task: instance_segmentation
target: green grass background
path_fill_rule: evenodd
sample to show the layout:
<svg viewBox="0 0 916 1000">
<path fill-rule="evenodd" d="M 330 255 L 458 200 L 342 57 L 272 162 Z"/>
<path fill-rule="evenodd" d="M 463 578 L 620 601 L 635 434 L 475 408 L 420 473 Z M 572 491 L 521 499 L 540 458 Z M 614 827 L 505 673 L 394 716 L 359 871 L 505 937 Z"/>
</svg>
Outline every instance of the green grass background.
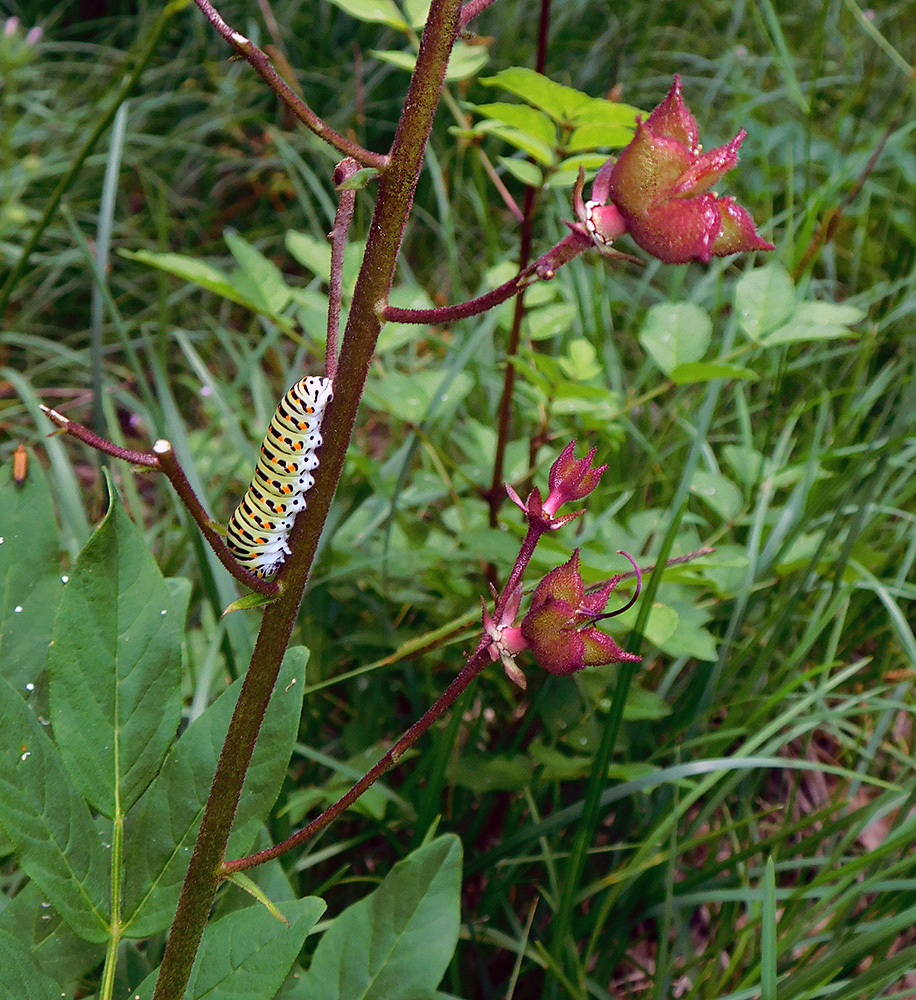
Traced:
<svg viewBox="0 0 916 1000">
<path fill-rule="evenodd" d="M 582 521 L 544 544 L 532 569 L 550 570 L 579 545 L 590 581 L 627 569 L 618 548 L 651 565 L 667 540 L 675 556 L 713 545 L 716 552 L 665 574 L 608 776 L 592 768 L 618 675 L 607 667 L 570 679 L 546 677 L 530 664 L 525 695 L 493 668 L 387 782 L 288 868 L 302 893 L 325 892 L 334 911 L 358 896 L 435 821 L 462 836 L 467 862 L 463 937 L 442 989 L 464 997 L 540 997 L 555 935 L 579 943 L 578 967 L 559 990 L 570 997 L 808 998 L 912 997 L 916 991 L 916 854 L 913 707 L 916 529 L 916 383 L 912 0 L 866 8 L 847 2 L 556 2 L 552 14 L 547 74 L 582 91 L 651 109 L 678 73 L 708 149 L 747 129 L 740 165 L 723 186 L 751 210 L 799 301 L 855 306 L 864 318 L 850 328 L 778 344 L 748 336 L 742 308 L 754 260 L 717 261 L 708 267 L 620 266 L 584 257 L 530 296 L 505 478 L 544 485 L 550 460 L 573 437 L 610 466 Z M 98 458 L 74 441 L 48 438 L 40 401 L 88 424 L 96 384 L 105 436 L 133 448 L 167 436 L 214 515 L 225 521 L 246 486 L 261 436 L 282 391 L 323 356 L 322 277 L 308 266 L 333 222 L 332 154 L 291 120 L 191 7 L 170 20 L 124 113 L 71 180 L 5 310 L 0 348 L 0 454 L 26 442 L 51 476 L 67 567 L 103 510 Z M 281 839 L 313 805 L 337 797 L 351 768 L 362 770 L 449 684 L 473 638 L 486 561 L 507 572 L 523 529 L 510 506 L 495 532 L 480 494 L 491 473 L 509 310 L 446 326 L 387 329 L 294 640 L 313 650 L 300 741 L 270 835 Z M 161 7 L 114 2 L 102 6 L 6 4 L 8 13 L 45 29 L 33 61 L 4 66 L 0 126 L 0 277 L 11 267 L 138 54 Z M 458 302 L 493 285 L 516 257 L 518 231 L 460 126 L 465 103 L 506 99 L 470 80 L 454 82 L 438 117 L 398 273 L 396 303 Z M 310 104 L 336 128 L 379 150 L 391 140 L 408 76 L 371 53 L 410 45 L 385 25 L 360 23 L 330 3 L 274 3 L 275 38 L 255 2 L 220 7 L 238 30 L 282 47 Z M 116 466 L 113 471 L 164 572 L 194 583 L 185 662 L 188 713 L 206 702 L 247 663 L 259 616 L 219 614 L 237 594 L 164 483 Z M 283 324 L 118 253 L 169 250 L 231 269 L 227 228 L 261 250 L 297 292 Z M 666 303 L 695 305 L 712 323 L 705 360 L 728 358 L 754 377 L 677 384 L 652 353 L 652 321 Z M 490 58 L 483 75 L 532 61 L 538 17 L 531 2 L 499 0 L 475 26 Z M 569 925 L 553 925 L 584 798 L 603 787 L 603 808 Z M 539 202 L 535 251 L 561 238 L 570 189 L 546 188 Z M 359 197 L 353 237 L 364 238 L 372 202 Z M 496 164 L 513 149 L 490 138 L 482 146 Z M 16 891 L 15 861 L 4 858 L 4 888 Z M 109 265 L 98 275 L 92 254 L 108 243 Z M 757 300 L 764 326 L 781 304 Z M 521 184 L 504 168 L 507 186 L 520 200 Z M 635 615 L 612 625 L 623 640 Z"/>
</svg>

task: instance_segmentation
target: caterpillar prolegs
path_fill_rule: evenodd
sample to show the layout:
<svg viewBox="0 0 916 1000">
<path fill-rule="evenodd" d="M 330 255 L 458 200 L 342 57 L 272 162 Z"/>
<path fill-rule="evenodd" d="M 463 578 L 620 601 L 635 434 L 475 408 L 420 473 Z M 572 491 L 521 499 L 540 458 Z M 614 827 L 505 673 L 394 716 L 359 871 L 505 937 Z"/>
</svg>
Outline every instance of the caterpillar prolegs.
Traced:
<svg viewBox="0 0 916 1000">
<path fill-rule="evenodd" d="M 331 380 L 323 377 L 305 377 L 289 389 L 278 406 L 261 447 L 259 459 L 249 489 L 230 519 L 227 534 L 227 545 L 239 562 L 261 578 L 273 576 L 281 567 L 290 551 L 287 542 L 296 514 L 307 506 L 303 495 L 315 484 L 312 474 L 319 464 L 315 451 L 322 443 L 320 428 L 325 408 L 333 396 Z"/>
</svg>

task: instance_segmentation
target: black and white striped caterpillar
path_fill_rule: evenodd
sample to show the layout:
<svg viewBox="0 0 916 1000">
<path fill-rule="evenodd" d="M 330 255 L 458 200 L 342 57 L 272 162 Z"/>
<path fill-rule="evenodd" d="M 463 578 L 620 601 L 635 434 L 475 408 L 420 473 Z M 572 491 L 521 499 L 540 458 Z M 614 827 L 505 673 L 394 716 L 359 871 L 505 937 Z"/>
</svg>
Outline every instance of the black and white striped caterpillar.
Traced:
<svg viewBox="0 0 916 1000">
<path fill-rule="evenodd" d="M 289 389 L 278 406 L 261 447 L 259 459 L 249 489 L 230 519 L 227 534 L 227 544 L 238 562 L 261 578 L 273 576 L 281 567 L 290 551 L 287 542 L 296 514 L 307 506 L 303 495 L 315 484 L 312 474 L 319 464 L 315 451 L 322 443 L 320 428 L 325 408 L 333 395 L 331 380 L 323 377 L 305 377 Z"/>
</svg>

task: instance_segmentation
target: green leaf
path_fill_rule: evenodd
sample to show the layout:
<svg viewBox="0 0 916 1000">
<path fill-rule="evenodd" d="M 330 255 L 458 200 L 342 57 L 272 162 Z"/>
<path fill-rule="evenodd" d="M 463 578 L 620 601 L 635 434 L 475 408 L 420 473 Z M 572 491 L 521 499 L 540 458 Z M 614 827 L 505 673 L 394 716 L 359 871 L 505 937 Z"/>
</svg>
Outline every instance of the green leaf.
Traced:
<svg viewBox="0 0 916 1000">
<path fill-rule="evenodd" d="M 759 340 L 768 332 L 777 328 L 787 320 L 795 308 L 795 287 L 789 274 L 780 263 L 772 263 L 765 266 L 743 274 L 736 284 L 734 301 L 737 320 L 744 333 L 753 341 Z"/>
<path fill-rule="evenodd" d="M 98 811 L 110 818 L 129 809 L 155 775 L 177 730 L 181 709 L 181 648 L 182 624 L 174 609 L 169 591 L 141 535 L 109 485 L 111 500 L 106 516 L 79 555 L 61 601 L 49 660 L 51 717 L 61 755 L 75 785 Z"/>
<path fill-rule="evenodd" d="M 649 721 L 664 718 L 671 714 L 671 709 L 667 702 L 659 695 L 634 683 L 630 688 L 624 710 L 624 720 L 629 721 Z"/>
<path fill-rule="evenodd" d="M 482 46 L 474 46 L 459 42 L 453 47 L 445 77 L 447 82 L 455 82 L 475 76 L 486 64 L 489 58 L 487 50 Z M 370 50 L 370 54 L 376 58 L 412 73 L 416 63 L 416 55 L 411 52 L 396 50 Z"/>
<path fill-rule="evenodd" d="M 166 929 L 171 921 L 217 762 L 242 683 L 241 677 L 187 728 L 170 752 L 159 774 L 128 817 L 125 838 L 125 877 L 123 893 L 123 917 L 129 937 L 143 937 Z M 298 730 L 308 652 L 303 646 L 288 649 L 262 726 L 242 793 L 229 846 L 230 857 L 246 851 L 273 805 L 281 787 Z"/>
<path fill-rule="evenodd" d="M 697 361 L 678 364 L 669 374 L 670 379 L 677 384 L 686 384 L 703 382 L 721 378 L 757 380 L 759 376 L 752 370 L 735 364 Z"/>
<path fill-rule="evenodd" d="M 336 190 L 340 191 L 349 190 L 360 190 L 364 189 L 379 176 L 379 169 L 365 167 L 356 171 L 344 181 L 336 186 Z"/>
<path fill-rule="evenodd" d="M 852 306 L 813 301 L 799 303 L 787 323 L 765 336 L 761 342 L 763 346 L 801 341 L 857 338 L 858 334 L 854 331 L 850 330 L 848 324 L 860 322 L 866 315 L 862 310 Z"/>
<path fill-rule="evenodd" d="M 227 274 L 215 266 L 198 259 L 174 253 L 160 253 L 143 250 L 137 251 L 119 250 L 122 257 L 142 263 L 209 290 L 236 303 L 253 308 L 252 304 L 238 292 Z"/>
<path fill-rule="evenodd" d="M 678 626 L 679 616 L 673 608 L 656 601 L 652 607 L 648 621 L 645 628 L 645 636 L 652 644 L 661 649 Z M 618 616 L 602 623 L 607 631 L 617 634 L 625 634 L 635 626 L 637 616 L 639 612 L 639 602 L 637 605 Z"/>
<path fill-rule="evenodd" d="M 384 1000 L 428 997 L 435 991 L 451 959 L 458 937 L 460 914 L 461 851 L 459 838 L 449 834 L 425 845 L 394 866 L 389 875 L 369 897 L 347 908 L 334 922 L 319 942 L 310 968 L 290 996 L 292 1000 Z"/>
<path fill-rule="evenodd" d="M 594 175 L 607 160 L 607 156 L 602 153 L 580 153 L 564 159 L 558 163 L 553 174 L 548 178 L 548 187 L 555 189 L 571 187 L 577 182 L 580 169 L 585 171 L 586 175 Z"/>
<path fill-rule="evenodd" d="M 19 998 L 31 1000 L 59 1000 L 62 994 L 61 987 L 44 972 L 29 952 L 8 932 L 0 929 L 0 996 L 7 998 Z"/>
<path fill-rule="evenodd" d="M 297 262 L 323 281 L 327 282 L 330 272 L 330 264 L 331 252 L 329 244 L 325 241 L 319 241 L 307 233 L 290 229 L 285 235 L 284 239 L 285 247 Z"/>
<path fill-rule="evenodd" d="M 638 338 L 640 342 L 661 370 L 667 375 L 683 364 L 698 361 L 708 350 L 712 333 L 712 322 L 708 314 L 696 304 L 667 302 L 652 306 L 648 311 Z"/>
<path fill-rule="evenodd" d="M 6 463 L 0 470 L 0 662 L 4 678 L 25 696 L 27 684 L 35 685 L 44 666 L 52 633 L 54 614 L 60 599 L 62 587 L 60 572 L 58 531 L 54 520 L 52 499 L 43 470 L 37 460 L 29 463 L 27 478 L 21 486 L 13 483 L 11 463 Z"/>
<path fill-rule="evenodd" d="M 567 332 L 572 326 L 578 314 L 577 307 L 571 303 L 561 302 L 539 308 L 531 309 L 527 315 L 528 331 L 532 340 L 539 341 L 559 336 Z"/>
<path fill-rule="evenodd" d="M 257 312 L 275 316 L 279 315 L 288 304 L 291 296 L 290 290 L 284 280 L 279 268 L 256 248 L 228 229 L 224 234 L 224 238 L 231 251 L 241 269 L 232 276 L 237 289 L 253 306 Z"/>
<path fill-rule="evenodd" d="M 348 14 L 358 20 L 369 23 L 381 23 L 393 28 L 398 31 L 403 32 L 407 30 L 408 26 L 395 3 L 390 0 L 331 0 L 335 5 Z"/>
<path fill-rule="evenodd" d="M 504 102 L 493 102 L 479 105 L 471 105 L 471 109 L 484 117 L 502 123 L 528 135 L 549 148 L 553 147 L 557 140 L 557 127 L 550 118 L 541 111 L 523 104 L 512 104 Z"/>
<path fill-rule="evenodd" d="M 570 343 L 567 356 L 558 358 L 560 366 L 569 379 L 585 382 L 599 376 L 603 368 L 598 364 L 595 348 L 591 343 L 583 338 L 576 338 Z"/>
<path fill-rule="evenodd" d="M 184 997 L 191 1000 L 269 1000 L 282 985 L 306 938 L 326 908 L 324 901 L 314 896 L 301 899 L 282 903 L 278 906 L 290 923 L 287 927 L 263 907 L 251 907 L 228 914 L 205 928 Z M 158 970 L 148 977 L 131 995 L 131 1000 L 148 1000 L 153 996 Z"/>
<path fill-rule="evenodd" d="M 92 945 L 82 938 L 54 911 L 50 911 L 46 896 L 34 880 L 24 884 L 12 899 L 7 898 L 6 906 L 0 913 L 0 929 L 12 935 L 26 951 L 30 953 L 44 971 L 65 990 L 99 965 L 105 957 L 105 944 Z M 72 995 L 75 991 L 71 989 L 67 995 Z"/>
<path fill-rule="evenodd" d="M 450 782 L 468 789 L 476 794 L 487 794 L 496 791 L 519 791 L 529 786 L 534 777 L 531 761 L 527 755 L 519 753 L 513 755 L 494 753 L 484 755 L 471 753 L 466 751 L 449 766 L 448 775 Z"/>
<path fill-rule="evenodd" d="M 481 122 L 469 133 L 476 136 L 495 135 L 530 156 L 544 166 L 552 166 L 557 158 L 553 146 L 533 136 L 529 133 L 498 122 L 485 120 Z"/>
<path fill-rule="evenodd" d="M 544 75 L 523 67 L 509 67 L 492 77 L 482 78 L 479 82 L 486 86 L 498 87 L 518 96 L 532 105 L 544 111 L 558 122 L 574 124 L 577 114 L 589 105 L 592 99 L 578 90 L 556 83 Z"/>
<path fill-rule="evenodd" d="M 230 603 L 224 610 L 221 616 L 222 618 L 229 614 L 236 611 L 253 609 L 263 607 L 275 601 L 278 597 L 265 594 L 254 593 L 250 593 Z"/>
<path fill-rule="evenodd" d="M 632 121 L 629 125 L 617 124 L 612 125 L 604 124 L 590 124 L 582 125 L 574 129 L 565 144 L 565 149 L 569 152 L 608 148 L 620 148 L 628 144 L 633 137 L 634 131 Z"/>
<path fill-rule="evenodd" d="M 372 406 L 410 423 L 419 424 L 425 419 L 443 382 L 443 373 L 439 370 L 430 370 L 409 374 L 390 372 L 382 379 L 371 379 L 366 390 L 366 400 Z M 450 413 L 473 388 L 473 379 L 466 373 L 460 371 L 440 399 L 437 413 L 442 413 L 443 407 Z"/>
<path fill-rule="evenodd" d="M 647 113 L 625 103 L 615 102 L 602 98 L 588 97 L 587 102 L 577 109 L 573 121 L 578 126 L 594 126 L 616 127 L 621 126 L 627 129 L 631 138 L 635 130 L 636 116 L 647 117 Z"/>
<path fill-rule="evenodd" d="M 705 501 L 725 522 L 734 520 L 744 507 L 743 495 L 733 482 L 723 475 L 702 470 L 697 470 L 693 476 L 690 487 L 691 492 Z"/>
<path fill-rule="evenodd" d="M 100 942 L 108 939 L 109 861 L 84 801 L 71 783 L 58 752 L 29 706 L 4 680 L 0 679 L 0 732 L 4 733 L 0 756 L 0 821 L 16 848 L 23 871 L 42 889 L 46 899 L 75 931 L 87 941 Z"/>
<path fill-rule="evenodd" d="M 501 156 L 496 159 L 509 173 L 524 185 L 538 189 L 544 184 L 543 172 L 535 164 L 525 160 Z"/>
</svg>

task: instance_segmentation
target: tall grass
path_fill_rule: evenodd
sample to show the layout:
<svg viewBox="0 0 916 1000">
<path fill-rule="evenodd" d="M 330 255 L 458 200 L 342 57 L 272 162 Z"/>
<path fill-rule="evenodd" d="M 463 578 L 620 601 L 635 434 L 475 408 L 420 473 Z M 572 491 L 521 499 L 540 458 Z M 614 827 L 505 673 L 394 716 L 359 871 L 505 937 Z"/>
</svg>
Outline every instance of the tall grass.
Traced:
<svg viewBox="0 0 916 1000">
<path fill-rule="evenodd" d="M 594 261 L 566 269 L 530 303 L 569 307 L 547 337 L 525 342 L 506 478 L 543 482 L 547 461 L 573 436 L 610 466 L 575 539 L 593 581 L 624 569 L 617 548 L 653 564 L 671 525 L 674 556 L 711 544 L 713 555 L 666 572 L 656 597 L 669 617 L 651 627 L 606 775 L 592 765 L 620 677 L 608 667 L 575 681 L 534 675 L 524 697 L 494 670 L 386 785 L 284 873 L 300 890 L 323 891 L 338 909 L 434 822 L 461 835 L 467 856 L 464 938 L 443 988 L 463 997 L 541 997 L 554 934 L 578 944 L 578 972 L 559 987 L 568 997 L 817 998 L 911 997 L 916 989 L 916 838 L 912 683 L 916 666 L 916 368 L 911 50 L 912 0 L 864 10 L 849 2 L 608 5 L 600 0 L 556 4 L 547 73 L 597 96 L 618 85 L 626 102 L 651 108 L 677 71 L 709 146 L 749 130 L 730 190 L 762 221 L 802 300 L 855 304 L 866 314 L 853 335 L 763 348 L 740 334 L 734 288 L 746 264 L 636 269 Z M 484 588 L 484 564 L 511 557 L 516 517 L 491 531 L 480 490 L 489 480 L 507 317 L 502 312 L 446 328 L 392 333 L 373 370 L 360 425 L 296 637 L 313 650 L 300 748 L 270 834 L 276 839 L 430 703 L 455 673 Z M 92 380 L 102 380 L 105 435 L 128 446 L 167 436 L 215 515 L 225 520 L 249 478 L 255 448 L 281 391 L 320 354 L 320 319 L 291 338 L 273 322 L 117 255 L 104 275 L 92 267 L 106 165 L 117 152 L 107 133 L 65 189 L 3 319 L 2 457 L 27 440 L 50 471 L 69 558 L 85 540 L 102 498 L 95 459 L 71 441 L 47 440 L 38 400 L 88 419 Z M 127 108 L 120 180 L 111 215 L 111 249 L 174 251 L 228 264 L 222 231 L 238 229 L 301 288 L 302 316 L 318 316 L 323 283 L 284 250 L 288 229 L 322 239 L 333 220 L 332 160 L 290 124 L 244 65 L 232 63 L 192 10 L 176 15 Z M 37 60 L 19 70 L 5 125 L 3 267 L 11 268 L 125 70 L 125 59 L 157 12 L 79 23 L 68 6 L 36 13 L 50 20 Z M 443 105 L 401 261 L 401 295 L 451 302 L 479 292 L 516 248 L 516 229 Z M 276 3 L 273 12 L 301 87 L 334 126 L 379 147 L 392 128 L 406 77 L 369 55 L 397 39 L 378 26 L 358 25 L 331 4 Z M 237 594 L 162 484 L 113 470 L 165 571 L 194 583 L 186 659 L 189 715 L 247 661 L 257 620 L 220 612 Z M 756 377 L 678 386 L 664 376 L 638 339 L 651 305 L 691 301 L 711 314 L 716 345 Z M 530 3 L 500 0 L 479 24 L 493 67 L 531 63 Z M 589 797 L 600 804 L 569 925 L 556 930 L 563 872 Z M 567 191 L 545 191 L 538 226 L 545 247 L 571 215 Z M 256 6 L 237 3 L 225 7 L 228 20 L 269 41 Z M 89 353 L 91 296 L 102 302 L 98 361 Z M 491 100 L 491 91 L 460 85 L 455 99 Z M 557 542 L 540 558 L 546 570 L 569 555 Z M 563 395 L 567 382 L 595 392 Z"/>
</svg>

